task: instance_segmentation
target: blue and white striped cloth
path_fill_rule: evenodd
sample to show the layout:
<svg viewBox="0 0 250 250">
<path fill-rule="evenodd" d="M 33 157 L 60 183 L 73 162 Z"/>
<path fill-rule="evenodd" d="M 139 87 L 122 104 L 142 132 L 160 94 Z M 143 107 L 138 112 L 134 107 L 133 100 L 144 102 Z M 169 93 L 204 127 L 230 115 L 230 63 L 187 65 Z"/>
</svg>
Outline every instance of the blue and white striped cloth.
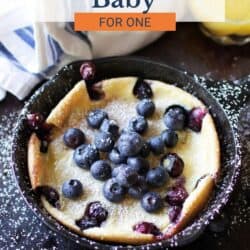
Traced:
<svg viewBox="0 0 250 250">
<path fill-rule="evenodd" d="M 19 92 L 18 88 L 20 88 L 21 95 L 18 97 L 22 99 L 28 92 L 29 92 L 30 88 L 34 87 L 37 83 L 47 77 L 46 72 L 48 72 L 50 68 L 58 62 L 63 52 L 62 50 L 56 41 L 48 35 L 47 42 L 47 67 L 44 71 L 38 72 L 35 68 L 36 53 L 35 48 L 34 31 L 31 26 L 15 30 L 14 32 L 1 39 L 0 46 L 0 54 L 1 58 L 0 62 L 1 74 L 1 81 L 6 83 L 2 86 L 16 93 L 12 90 L 12 82 L 17 82 L 14 87 L 17 94 Z M 20 80 L 26 83 L 24 84 L 17 84 Z"/>
<path fill-rule="evenodd" d="M 36 85 L 44 79 L 48 78 L 58 70 L 58 68 L 72 61 L 82 59 L 89 59 L 98 57 L 120 55 L 127 54 L 140 48 L 150 43 L 158 38 L 163 33 L 155 32 L 87 32 L 74 32 L 72 23 L 37 23 L 33 25 L 16 29 L 10 32 L 5 33 L 0 33 L 0 99 L 4 97 L 5 90 L 11 93 L 19 99 L 24 99 Z"/>
</svg>

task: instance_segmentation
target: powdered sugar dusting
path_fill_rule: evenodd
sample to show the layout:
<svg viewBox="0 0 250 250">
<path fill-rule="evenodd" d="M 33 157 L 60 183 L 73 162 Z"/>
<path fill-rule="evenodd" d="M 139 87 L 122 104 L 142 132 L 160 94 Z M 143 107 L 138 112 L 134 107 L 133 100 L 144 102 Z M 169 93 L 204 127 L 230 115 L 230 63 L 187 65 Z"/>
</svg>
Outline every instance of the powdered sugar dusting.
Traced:
<svg viewBox="0 0 250 250">
<path fill-rule="evenodd" d="M 225 232 L 222 235 L 227 234 L 230 239 L 232 238 L 235 232 L 241 228 L 243 224 L 249 225 L 250 221 L 250 208 L 249 204 L 250 190 L 250 174 L 249 166 L 250 160 L 249 156 L 250 150 L 250 105 L 249 101 L 250 85 L 250 75 L 242 81 L 237 80 L 233 82 L 223 81 L 211 82 L 202 77 L 195 76 L 194 77 L 197 83 L 209 90 L 209 91 L 223 107 L 236 134 L 236 146 L 239 151 L 238 159 L 235 159 L 236 168 L 240 168 L 240 155 L 242 160 L 241 173 L 241 177 L 234 193 L 233 197 L 226 207 L 223 210 L 225 215 L 229 221 L 229 225 Z M 225 195 L 222 199 L 222 203 L 227 202 L 229 194 L 233 187 L 224 186 L 222 182 L 218 186 L 223 190 Z M 222 236 L 214 233 L 218 247 L 218 248 L 222 249 L 226 248 L 226 242 L 217 240 Z"/>
<path fill-rule="evenodd" d="M 0 237 L 0 249 L 30 249 L 31 245 L 35 249 L 47 249 L 51 247 L 55 250 L 62 242 L 62 240 L 58 239 L 56 234 L 46 228 L 42 222 L 34 216 L 30 209 L 26 205 L 15 183 L 12 173 L 10 156 L 12 147 L 11 145 L 13 126 L 19 113 L 11 113 L 0 118 L 0 166 L 1 168 L 0 175 L 0 228 L 1 232 Z"/>
</svg>

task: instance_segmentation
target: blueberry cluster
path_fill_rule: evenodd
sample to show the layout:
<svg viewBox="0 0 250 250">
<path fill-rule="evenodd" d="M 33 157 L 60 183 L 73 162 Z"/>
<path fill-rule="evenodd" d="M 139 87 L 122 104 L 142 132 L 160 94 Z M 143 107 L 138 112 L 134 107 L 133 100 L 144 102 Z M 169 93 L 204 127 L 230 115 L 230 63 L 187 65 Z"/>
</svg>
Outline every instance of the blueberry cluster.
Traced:
<svg viewBox="0 0 250 250">
<path fill-rule="evenodd" d="M 172 153 L 164 154 L 166 147 L 175 147 L 178 141 L 178 136 L 175 130 L 180 130 L 184 129 L 187 123 L 187 113 L 184 108 L 177 106 L 172 106 L 166 110 L 163 118 L 167 128 L 163 131 L 161 135 L 153 137 L 146 141 L 142 136 L 148 128 L 148 123 L 147 118 L 151 117 L 155 111 L 155 105 L 151 99 L 141 99 L 136 107 L 137 116 L 132 118 L 129 122 L 128 127 L 120 132 L 116 121 L 109 119 L 108 115 L 103 109 L 96 109 L 89 112 L 86 118 L 88 125 L 92 128 L 97 130 L 93 144 L 85 144 L 85 134 L 79 129 L 75 128 L 71 128 L 66 131 L 63 138 L 65 145 L 75 150 L 73 158 L 77 166 L 89 170 L 94 178 L 100 181 L 105 181 L 103 187 L 103 194 L 106 199 L 112 202 L 121 202 L 127 194 L 136 199 L 140 199 L 141 206 L 149 213 L 154 212 L 162 208 L 164 203 L 162 197 L 156 192 L 149 189 L 163 187 L 168 181 L 170 177 L 175 178 L 179 177 L 182 173 L 184 168 L 184 161 L 176 154 Z M 63 184 L 62 191 L 65 197 L 73 199 L 81 195 L 83 191 L 81 183 L 76 180 L 69 180 Z M 158 155 L 162 155 L 159 167 L 151 168 L 147 158 L 151 153 Z M 174 204 L 168 196 L 164 199 L 171 205 Z M 101 153 L 106 155 L 108 159 L 101 159 Z M 171 198 L 174 195 L 170 194 Z"/>
<path fill-rule="evenodd" d="M 149 189 L 162 187 L 168 182 L 169 178 L 176 178 L 182 175 L 184 167 L 184 162 L 177 154 L 173 153 L 164 154 L 165 147 L 170 148 L 175 147 L 178 142 L 178 135 L 175 131 L 180 131 L 188 128 L 196 132 L 200 132 L 202 128 L 202 122 L 207 112 L 204 108 L 193 108 L 190 112 L 178 105 L 174 105 L 167 108 L 164 114 L 163 119 L 166 129 L 159 135 L 153 137 L 146 141 L 142 136 L 148 130 L 148 123 L 147 118 L 151 117 L 155 111 L 155 105 L 151 99 L 153 94 L 150 84 L 142 79 L 139 79 L 136 83 L 133 90 L 134 96 L 140 100 L 136 107 L 137 115 L 131 119 L 126 129 L 120 131 L 116 121 L 109 119 L 108 114 L 103 110 L 99 109 L 91 110 L 87 116 L 87 122 L 90 127 L 98 130 L 95 137 L 93 144 L 85 144 L 85 135 L 79 128 L 71 128 L 66 131 L 63 137 L 64 142 L 66 146 L 74 150 L 73 158 L 77 166 L 84 169 L 89 170 L 94 178 L 100 181 L 105 181 L 103 188 L 103 194 L 106 199 L 112 202 L 121 202 L 125 197 L 125 195 L 129 195 L 135 199 L 140 199 L 141 206 L 149 213 L 157 211 L 163 207 L 165 201 L 170 205 L 169 214 L 170 222 L 176 222 L 181 212 L 182 206 L 188 194 L 183 184 L 177 179 L 176 183 L 166 191 L 166 195 L 164 199 L 156 192 Z M 35 132 L 41 141 L 41 152 L 46 153 L 50 142 L 50 132 L 53 126 L 47 124 L 44 117 L 40 113 L 27 114 L 27 124 L 31 131 Z M 107 210 L 103 208 L 100 202 L 96 201 L 89 204 L 86 209 L 84 216 L 75 223 L 83 230 L 92 227 L 100 226 L 102 222 L 106 220 L 108 214 Z M 62 192 L 65 197 L 71 199 L 75 199 L 82 195 L 84 191 L 82 184 L 78 179 L 72 179 L 64 182 L 62 186 Z M 96 69 L 94 63 L 89 62 L 82 64 L 80 70 L 81 77 L 87 82 L 87 88 L 91 87 L 95 77 Z M 38 190 L 40 194 L 43 194 L 52 206 L 59 208 L 59 195 L 56 190 L 47 186 L 43 186 Z M 146 222 L 141 222 L 133 227 L 134 231 L 142 233 L 150 233 L 156 236 L 162 235 L 160 231 L 154 224 Z M 151 153 L 161 156 L 160 166 L 151 169 L 147 158 Z M 107 155 L 106 160 L 101 159 L 102 154 Z"/>
</svg>

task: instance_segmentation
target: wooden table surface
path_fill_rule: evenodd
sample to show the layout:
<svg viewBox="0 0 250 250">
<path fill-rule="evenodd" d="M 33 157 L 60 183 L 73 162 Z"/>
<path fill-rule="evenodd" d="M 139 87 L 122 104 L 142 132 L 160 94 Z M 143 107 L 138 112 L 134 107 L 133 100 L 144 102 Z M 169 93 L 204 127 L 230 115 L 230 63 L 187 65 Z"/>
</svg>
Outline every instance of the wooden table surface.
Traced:
<svg viewBox="0 0 250 250">
<path fill-rule="evenodd" d="M 233 46 L 227 47 L 223 47 L 213 42 L 209 39 L 202 35 L 197 24 L 183 24 L 177 24 L 177 31 L 167 33 L 154 43 L 134 54 L 165 62 L 167 64 L 185 71 L 216 80 L 234 80 L 243 78 L 250 74 L 250 44 L 242 47 Z M 245 218 L 250 216 L 250 212 L 249 203 L 244 198 L 239 198 L 239 192 L 242 192 L 241 187 L 235 191 L 232 201 L 225 210 L 225 214 L 229 221 L 237 221 L 233 225 L 226 227 L 222 233 L 216 235 L 208 230 L 195 242 L 184 248 L 192 250 L 198 249 L 209 250 L 211 249 L 246 250 L 250 249 L 249 242 L 250 218 Z M 9 249 L 15 249 L 24 247 L 24 249 L 39 248 L 51 249 L 53 246 L 56 249 L 80 249 L 76 244 L 68 241 L 61 237 L 50 232 L 48 228 L 38 223 L 31 212 L 27 211 L 26 214 L 27 218 L 35 224 L 35 230 L 32 241 L 28 233 L 31 226 L 29 223 L 23 223 L 18 229 L 7 222 L 13 218 L 17 218 L 21 215 L 14 210 L 17 202 L 8 197 L 8 192 L 5 197 L 0 197 L 0 207 L 6 200 L 10 201 L 9 211 L 13 211 L 6 213 L 5 221 L 0 227 L 1 232 L 10 232 L 5 236 L 0 236 L 0 249 L 5 249 L 7 241 L 11 242 L 13 240 L 10 235 L 20 232 L 24 232 L 19 240 L 15 243 L 13 248 L 9 245 Z M 12 113 L 20 110 L 23 106 L 24 102 L 19 101 L 9 93 L 7 97 L 0 105 L 0 117 L 7 116 Z M 243 135 L 249 144 L 250 137 L 250 107 L 245 111 L 241 126 Z M 243 160 L 243 166 L 250 169 L 249 145 L 245 149 Z M 8 190 L 7 184 L 13 182 L 2 181 L 0 178 L 0 190 Z M 246 206 L 241 208 L 236 208 L 238 199 L 244 200 L 244 204 L 238 206 Z M 0 161 L 0 166 L 1 172 L 6 165 Z M 23 201 L 17 206 L 26 206 Z M 242 177 L 248 178 L 246 175 Z M 246 189 L 250 189 L 249 185 Z M 0 120 L 3 124 L 5 122 Z M 249 82 L 244 84 L 250 84 Z"/>
</svg>

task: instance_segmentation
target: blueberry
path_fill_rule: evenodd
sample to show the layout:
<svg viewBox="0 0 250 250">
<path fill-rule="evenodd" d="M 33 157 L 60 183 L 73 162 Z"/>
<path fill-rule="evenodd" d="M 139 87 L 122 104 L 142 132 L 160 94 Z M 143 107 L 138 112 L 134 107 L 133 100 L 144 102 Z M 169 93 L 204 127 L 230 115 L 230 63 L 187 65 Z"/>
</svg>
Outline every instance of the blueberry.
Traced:
<svg viewBox="0 0 250 250">
<path fill-rule="evenodd" d="M 79 220 L 75 220 L 77 221 L 75 222 L 78 227 L 82 230 L 85 230 L 89 228 L 95 227 L 99 227 L 99 224 L 95 218 L 84 217 Z"/>
<path fill-rule="evenodd" d="M 155 155 L 159 155 L 163 153 L 164 153 L 164 148 L 165 146 L 163 141 L 161 137 L 160 136 L 157 136 L 150 138 L 148 142 L 149 144 L 150 149 Z"/>
<path fill-rule="evenodd" d="M 150 147 L 148 142 L 144 142 L 140 152 L 139 154 L 144 158 L 148 157 L 150 153 Z"/>
<path fill-rule="evenodd" d="M 45 119 L 43 115 L 39 113 L 30 113 L 32 114 L 27 114 L 27 123 L 30 129 L 34 131 L 39 130 L 45 122 Z"/>
<path fill-rule="evenodd" d="M 94 79 L 96 73 L 96 69 L 95 64 L 94 64 L 91 62 L 86 62 L 82 64 L 80 68 L 80 73 L 84 81 L 85 79 L 86 81 Z"/>
<path fill-rule="evenodd" d="M 116 180 L 117 179 L 108 179 L 110 180 L 106 181 L 103 187 L 103 194 L 106 199 L 112 202 L 119 202 L 123 200 L 125 196 L 126 192 L 126 188 L 120 185 Z"/>
<path fill-rule="evenodd" d="M 139 117 L 135 117 L 130 120 L 129 125 L 129 130 L 137 132 L 137 133 L 142 134 L 146 131 L 148 127 L 148 123 L 146 119 L 142 116 L 137 116 Z"/>
<path fill-rule="evenodd" d="M 103 89 L 103 84 L 104 83 L 100 82 L 95 83 L 94 80 L 88 80 L 87 83 L 86 88 L 87 86 L 88 97 L 89 95 L 90 100 L 97 101 L 99 101 L 105 98 L 105 91 Z"/>
<path fill-rule="evenodd" d="M 133 89 L 133 93 L 137 98 L 141 100 L 142 99 L 151 98 L 153 97 L 153 93 L 151 87 L 149 83 L 140 78 L 139 78 L 136 83 Z"/>
<path fill-rule="evenodd" d="M 144 117 L 148 117 L 152 116 L 155 111 L 155 105 L 152 100 L 148 99 L 144 99 L 142 100 L 137 104 L 136 109 L 138 114 Z"/>
<path fill-rule="evenodd" d="M 102 206 L 100 202 L 96 201 L 97 202 L 92 202 L 87 205 L 84 215 L 81 219 L 77 220 L 76 221 L 76 225 L 80 227 L 81 230 L 83 230 L 94 227 L 100 227 L 102 223 L 103 222 L 107 219 L 108 215 L 108 211 L 104 208 Z"/>
<path fill-rule="evenodd" d="M 116 139 L 118 137 L 119 133 L 119 127 L 115 120 L 104 119 L 104 120 L 101 125 L 100 130 L 104 132 L 108 132 L 112 134 L 113 135 L 113 139 Z"/>
<path fill-rule="evenodd" d="M 155 224 L 147 222 L 141 222 L 137 224 L 133 227 L 133 229 L 134 231 L 139 233 L 146 234 L 151 234 L 155 236 L 161 235 L 160 229 L 155 226 Z"/>
<path fill-rule="evenodd" d="M 170 148 L 175 147 L 178 141 L 178 135 L 175 131 L 167 129 L 168 130 L 166 130 L 162 132 L 161 137 L 162 139 L 165 144 L 165 146 Z"/>
<path fill-rule="evenodd" d="M 76 164 L 80 167 L 85 169 L 89 169 L 92 164 L 96 161 L 100 159 L 100 155 L 98 150 L 97 150 L 95 146 L 91 145 L 84 145 L 84 144 L 76 148 L 76 149 L 74 153 L 73 158 Z"/>
<path fill-rule="evenodd" d="M 139 176 L 137 182 L 132 186 L 128 189 L 128 194 L 131 196 L 136 199 L 140 199 L 147 191 L 148 193 L 148 189 L 146 181 L 144 177 L 143 176 Z"/>
<path fill-rule="evenodd" d="M 168 175 L 166 171 L 163 167 L 160 166 L 149 170 L 146 177 L 146 180 L 149 185 L 153 187 L 160 187 L 164 185 L 167 181 L 168 179 Z"/>
<path fill-rule="evenodd" d="M 46 141 L 48 144 L 51 140 L 51 132 L 54 126 L 53 124 L 49 124 L 45 122 L 45 123 L 42 124 L 40 128 L 37 129 L 39 130 L 35 130 L 35 132 L 39 139 L 42 140 Z"/>
<path fill-rule="evenodd" d="M 182 209 L 182 207 L 178 206 L 173 206 L 169 208 L 168 214 L 170 221 L 171 222 L 176 223 L 181 213 Z"/>
<path fill-rule="evenodd" d="M 135 170 L 133 169 L 129 166 L 126 164 L 121 164 L 119 165 L 114 168 L 113 167 L 112 173 L 112 177 L 116 177 L 118 174 L 118 173 L 122 172 L 125 168 L 131 168 L 132 172 L 133 171 Z"/>
<path fill-rule="evenodd" d="M 138 174 L 135 170 L 128 166 L 126 166 L 121 168 L 116 177 L 117 182 L 122 186 L 126 187 L 130 187 L 136 183 L 138 179 Z"/>
<path fill-rule="evenodd" d="M 127 163 L 126 162 L 127 158 L 125 156 L 121 155 L 117 148 L 113 148 L 111 152 L 110 152 L 108 156 L 110 161 L 115 164 Z"/>
<path fill-rule="evenodd" d="M 202 127 L 202 123 L 203 119 L 207 113 L 207 111 L 205 109 L 201 108 L 194 108 L 189 112 L 188 127 L 191 129 L 196 132 L 200 132 Z"/>
<path fill-rule="evenodd" d="M 184 202 L 188 196 L 188 194 L 185 188 L 181 186 L 172 186 L 167 192 L 165 199 L 168 204 L 172 206 L 181 206 Z"/>
<path fill-rule="evenodd" d="M 107 219 L 108 215 L 108 211 L 104 208 L 102 206 L 100 202 L 98 201 L 93 202 L 89 203 L 87 207 L 86 208 L 84 216 L 88 217 L 89 218 L 93 218 L 97 221 L 99 225 L 104 221 Z"/>
<path fill-rule="evenodd" d="M 60 203 L 59 201 L 60 197 L 58 191 L 53 188 L 49 186 L 38 186 L 35 191 L 39 195 L 43 195 L 49 203 L 49 204 L 58 209 L 60 208 Z"/>
<path fill-rule="evenodd" d="M 168 173 L 171 177 L 175 178 L 181 175 L 183 171 L 184 167 L 184 163 L 183 161 L 177 154 L 173 153 L 169 153 L 162 157 L 161 161 L 161 165 L 166 169 Z"/>
<path fill-rule="evenodd" d="M 99 129 L 103 121 L 103 120 L 108 118 L 108 114 L 103 110 L 99 109 L 95 109 L 95 110 L 90 111 L 87 116 L 87 122 L 90 127 L 97 129 Z"/>
<path fill-rule="evenodd" d="M 110 178 L 111 176 L 111 167 L 108 162 L 108 161 L 103 160 L 99 160 L 99 161 L 94 162 L 91 166 L 90 170 L 93 177 L 98 180 L 106 180 Z"/>
<path fill-rule="evenodd" d="M 46 141 L 48 144 L 51 139 L 50 136 L 50 133 L 52 129 L 54 126 L 51 124 L 46 123 L 45 119 L 43 115 L 39 113 L 30 113 L 32 114 L 27 114 L 26 120 L 27 124 L 30 129 L 31 130 L 35 132 L 38 137 L 41 141 Z"/>
<path fill-rule="evenodd" d="M 95 141 L 94 141 L 96 148 L 100 150 L 102 152 L 109 152 L 113 149 L 114 145 L 114 142 L 112 134 L 108 132 L 98 132 L 95 137 Z"/>
<path fill-rule="evenodd" d="M 83 192 L 83 188 L 81 183 L 80 181 L 75 179 L 71 179 L 63 183 L 62 188 L 62 192 L 65 197 L 71 199 L 79 197 Z"/>
<path fill-rule="evenodd" d="M 141 150 L 143 145 L 143 141 L 139 134 L 138 134 L 135 132 L 125 132 L 124 134 L 123 132 L 118 140 L 117 145 L 119 151 L 122 155 L 127 157 L 137 155 Z"/>
<path fill-rule="evenodd" d="M 141 200 L 141 205 L 144 209 L 145 210 L 150 213 L 152 212 L 156 212 L 157 211 L 163 207 L 163 202 L 160 195 L 158 193 L 154 192 L 149 192 L 145 194 L 144 195 Z"/>
<path fill-rule="evenodd" d="M 69 147 L 74 149 L 81 145 L 85 142 L 85 136 L 83 132 L 79 129 L 75 128 L 69 128 L 64 134 L 63 138 L 65 145 Z"/>
<path fill-rule="evenodd" d="M 116 177 L 120 171 L 124 168 L 129 167 L 125 164 L 120 164 L 120 165 L 114 168 L 113 167 L 112 173 L 112 177 Z"/>
<path fill-rule="evenodd" d="M 150 165 L 149 167 L 149 162 L 145 159 L 141 157 L 131 157 L 127 159 L 127 164 L 133 169 L 140 175 L 144 175 L 148 172 Z"/>
<path fill-rule="evenodd" d="M 164 115 L 164 122 L 167 128 L 171 129 L 172 130 L 182 130 L 186 127 L 187 123 L 188 115 L 186 110 L 182 107 L 177 105 L 173 105 L 167 109 Z"/>
</svg>

